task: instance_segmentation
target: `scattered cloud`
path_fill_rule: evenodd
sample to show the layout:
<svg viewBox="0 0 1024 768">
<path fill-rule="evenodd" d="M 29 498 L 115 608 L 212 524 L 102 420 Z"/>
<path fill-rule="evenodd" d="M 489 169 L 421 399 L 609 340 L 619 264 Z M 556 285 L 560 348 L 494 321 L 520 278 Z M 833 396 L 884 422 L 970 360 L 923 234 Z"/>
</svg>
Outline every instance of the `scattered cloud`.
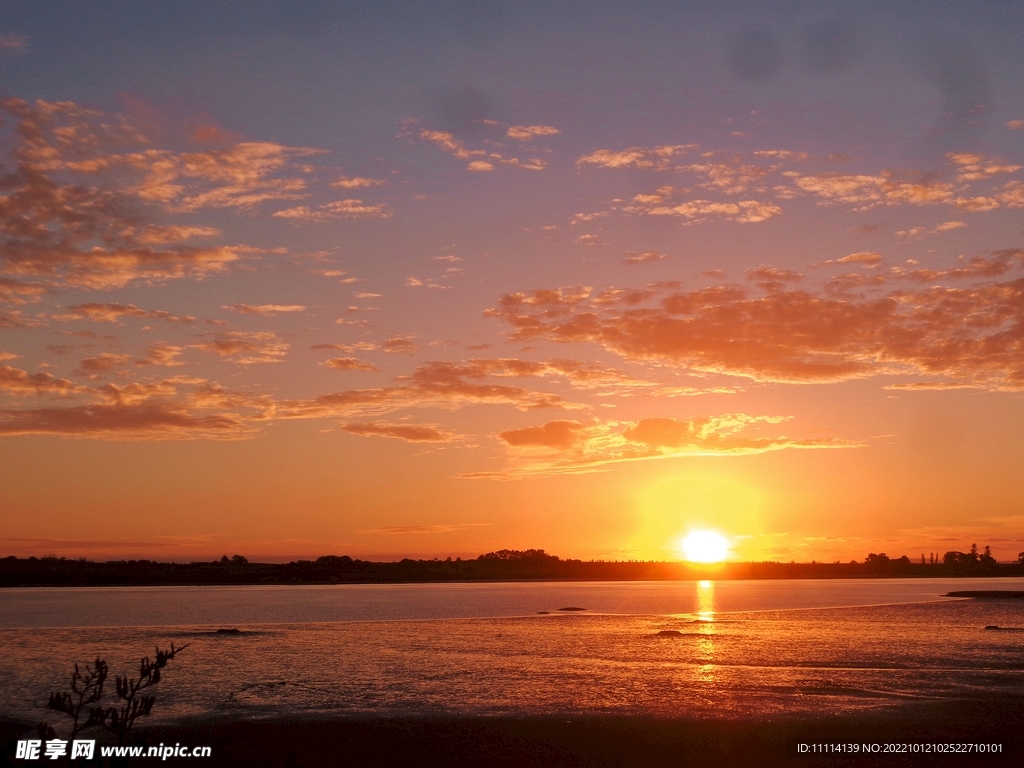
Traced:
<svg viewBox="0 0 1024 768">
<path fill-rule="evenodd" d="M 957 166 L 958 178 L 960 182 L 983 180 L 995 175 L 1012 173 L 1021 169 L 1021 165 L 1009 165 L 980 155 L 965 153 L 948 153 L 947 158 Z"/>
<path fill-rule="evenodd" d="M 487 140 L 487 148 L 479 147 L 470 147 L 462 140 L 457 138 L 450 132 L 416 128 L 418 121 L 413 118 L 403 122 L 403 130 L 399 137 L 415 138 L 432 144 L 447 153 L 461 160 L 467 161 L 466 170 L 473 172 L 492 172 L 499 166 L 510 166 L 528 170 L 540 171 L 547 167 L 547 161 L 539 157 L 521 158 L 504 154 L 511 148 L 493 140 Z M 545 126 L 515 126 L 509 129 L 507 137 L 523 142 L 558 131 Z M 497 124 L 492 121 L 481 121 L 490 127 Z"/>
</svg>

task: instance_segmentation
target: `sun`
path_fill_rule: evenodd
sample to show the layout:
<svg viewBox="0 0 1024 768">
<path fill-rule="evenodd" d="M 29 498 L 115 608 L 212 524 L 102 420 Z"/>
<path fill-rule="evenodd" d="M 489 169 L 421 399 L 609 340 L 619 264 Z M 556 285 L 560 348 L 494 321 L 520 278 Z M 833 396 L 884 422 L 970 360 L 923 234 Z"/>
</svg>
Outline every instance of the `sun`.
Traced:
<svg viewBox="0 0 1024 768">
<path fill-rule="evenodd" d="M 681 542 L 681 548 L 686 560 L 691 562 L 706 563 L 722 562 L 726 559 L 728 552 L 728 542 L 725 537 L 713 531 L 701 530 L 696 530 L 687 535 Z"/>
</svg>

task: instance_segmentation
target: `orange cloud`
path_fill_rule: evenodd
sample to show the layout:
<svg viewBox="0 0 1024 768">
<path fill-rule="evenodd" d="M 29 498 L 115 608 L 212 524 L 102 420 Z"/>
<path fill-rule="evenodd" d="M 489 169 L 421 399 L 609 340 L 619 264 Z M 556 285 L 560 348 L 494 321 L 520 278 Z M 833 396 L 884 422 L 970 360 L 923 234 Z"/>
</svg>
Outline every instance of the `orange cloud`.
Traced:
<svg viewBox="0 0 1024 768">
<path fill-rule="evenodd" d="M 267 398 L 234 392 L 204 379 L 178 377 L 148 383 L 108 384 L 98 388 L 81 386 L 43 374 L 29 375 L 16 371 L 12 374 L 0 367 L 0 389 L 15 394 L 29 394 L 91 397 L 95 402 L 64 408 L 0 409 L 0 436 L 46 434 L 120 440 L 153 439 L 192 439 L 196 438 L 235 439 L 255 436 L 259 431 L 245 422 L 266 417 L 271 405 Z"/>
<path fill-rule="evenodd" d="M 412 338 L 402 337 L 396 337 L 382 341 L 382 346 L 385 352 L 400 354 L 411 354 L 416 350 L 416 346 L 415 342 Z"/>
<path fill-rule="evenodd" d="M 915 181 L 901 179 L 890 173 L 884 172 L 878 175 L 856 175 L 829 173 L 816 176 L 804 176 L 796 178 L 795 183 L 800 190 L 816 195 L 826 202 L 844 203 L 859 206 L 861 210 L 881 205 L 893 205 L 906 203 L 920 205 L 952 202 L 954 198 L 953 185 L 939 181 L 933 176 L 924 176 Z"/>
<path fill-rule="evenodd" d="M 379 422 L 364 422 L 362 423 L 349 423 L 341 425 L 341 430 L 364 437 L 379 436 L 399 439 L 411 442 L 428 442 L 432 443 L 449 442 L 455 438 L 454 434 L 440 429 L 435 425 L 421 425 Z"/>
<path fill-rule="evenodd" d="M 216 335 L 212 341 L 194 345 L 193 347 L 219 356 L 241 364 L 252 364 L 280 362 L 289 349 L 289 345 L 272 332 L 228 332 Z"/>
<path fill-rule="evenodd" d="M 581 157 L 576 162 L 577 167 L 591 166 L 610 169 L 633 168 L 656 170 L 670 170 L 673 166 L 673 158 L 696 149 L 698 145 L 666 145 L 648 148 L 642 147 L 631 147 L 625 150 L 617 151 L 602 149 Z"/>
<path fill-rule="evenodd" d="M 784 436 L 772 437 L 746 433 L 787 421 L 787 417 L 751 416 L 741 413 L 681 420 L 670 418 L 648 418 L 636 422 L 596 421 L 588 425 L 569 420 L 550 421 L 538 426 L 501 432 L 498 436 L 511 450 L 512 465 L 504 470 L 466 474 L 465 478 L 490 479 L 507 479 L 540 475 L 590 472 L 604 465 L 620 462 L 659 459 L 688 455 L 745 455 L 790 449 L 827 449 L 857 447 L 857 443 L 835 439 L 792 439 Z"/>
<path fill-rule="evenodd" d="M 623 260 L 627 264 L 638 264 L 661 260 L 666 258 L 665 254 L 653 251 L 649 251 L 642 253 L 631 253 Z"/>
<path fill-rule="evenodd" d="M 38 283 L 29 283 L 13 279 L 0 277 L 0 302 L 5 302 L 10 304 L 21 305 L 38 298 L 47 292 L 46 287 Z"/>
<path fill-rule="evenodd" d="M 536 126 L 513 126 L 508 129 L 506 135 L 510 138 L 520 141 L 528 141 L 537 137 L 555 135 L 560 133 L 559 129 L 549 126 L 534 125 Z"/>
<path fill-rule="evenodd" d="M 104 373 L 125 364 L 132 357 L 129 355 L 122 355 L 110 353 L 102 353 L 94 357 L 88 357 L 81 360 L 79 366 L 79 371 L 85 374 L 97 374 Z"/>
<path fill-rule="evenodd" d="M 307 308 L 302 305 L 279 305 L 275 304 L 253 305 L 237 303 L 231 305 L 223 306 L 224 309 L 242 314 L 266 316 L 273 316 L 279 313 L 292 313 L 305 311 Z"/>
<path fill-rule="evenodd" d="M 580 434 L 584 429 L 584 425 L 576 421 L 564 420 L 549 421 L 542 425 L 515 430 L 509 430 L 499 433 L 498 437 L 510 446 L 517 447 L 526 446 L 559 449 L 567 449 L 575 446 L 580 438 Z"/>
<path fill-rule="evenodd" d="M 275 416 L 282 418 L 314 418 L 361 413 L 385 413 L 409 407 L 458 407 L 465 404 L 482 403 L 508 404 L 523 410 L 573 406 L 557 395 L 531 391 L 521 387 L 482 382 L 490 374 L 486 369 L 472 365 L 461 365 L 445 362 L 430 362 L 417 367 L 411 375 L 398 377 L 399 386 L 344 391 L 323 395 L 310 400 L 286 400 L 275 404 Z"/>
<path fill-rule="evenodd" d="M 192 323 L 196 319 L 191 316 L 176 316 L 164 310 L 143 310 L 132 304 L 108 303 L 86 303 L 69 307 L 70 314 L 66 315 L 54 316 L 54 319 L 64 321 L 82 319 L 98 322 L 116 322 L 125 317 L 166 320 L 172 322 Z"/>
<path fill-rule="evenodd" d="M 0 268 L 9 273 L 39 275 L 85 288 L 119 287 L 138 279 L 167 279 L 221 271 L 249 249 L 238 246 L 194 246 L 186 241 L 219 234 L 212 228 L 155 224 L 154 217 L 211 208 L 251 209 L 267 200 L 296 199 L 304 196 L 305 181 L 299 176 L 280 177 L 296 158 L 322 152 L 315 149 L 286 147 L 268 143 L 241 143 L 227 149 L 181 154 L 156 148 L 124 117 L 103 115 L 70 102 L 26 101 L 12 98 L 0 101 L 0 109 L 16 122 L 11 182 L 0 202 Z"/>
<path fill-rule="evenodd" d="M 466 169 L 472 172 L 491 172 L 499 165 L 512 166 L 527 170 L 541 171 L 547 166 L 547 162 L 540 158 L 530 158 L 522 160 L 517 157 L 507 157 L 494 149 L 503 147 L 495 142 L 489 142 L 492 148 L 486 149 L 478 148 L 474 149 L 468 148 L 464 142 L 456 138 L 449 132 L 420 129 L 416 132 L 411 129 L 418 121 L 408 120 L 401 136 L 417 138 L 428 142 L 459 159 L 468 161 Z M 516 126 L 508 130 L 509 137 L 522 141 L 541 135 L 550 135 L 550 131 L 559 132 L 546 126 Z"/>
<path fill-rule="evenodd" d="M 995 388 L 1024 389 L 1024 338 L 1015 330 L 1024 325 L 1024 279 L 977 283 L 965 286 L 933 285 L 936 280 L 972 281 L 999 277 L 1024 260 L 1024 252 L 1013 250 L 976 258 L 946 270 L 912 270 L 894 267 L 888 278 L 843 276 L 847 285 L 805 290 L 764 283 L 757 292 L 729 285 L 683 291 L 663 291 L 657 304 L 623 308 L 618 304 L 604 305 L 575 296 L 571 302 L 561 298 L 567 289 L 505 295 L 490 313 L 510 323 L 514 340 L 543 339 L 566 343 L 593 342 L 630 360 L 650 360 L 670 363 L 682 369 L 749 377 L 754 380 L 803 383 L 838 381 L 874 375 L 913 372 L 949 377 L 956 382 Z M 928 287 L 874 292 L 892 280 L 928 282 Z M 870 292 L 859 297 L 843 291 L 844 286 Z"/>
<path fill-rule="evenodd" d="M 136 366 L 154 365 L 158 366 L 173 367 L 184 364 L 177 359 L 183 351 L 183 347 L 166 344 L 161 342 L 150 346 L 147 350 L 147 357 L 143 359 L 138 359 L 134 361 Z"/>
<path fill-rule="evenodd" d="M 67 397 L 92 391 L 87 387 L 78 385 L 66 379 L 59 379 L 48 373 L 39 373 L 31 374 L 23 370 L 2 364 L 0 368 L 0 392 L 15 396 L 28 395 Z M 0 360 L 13 359 L 13 355 L 4 354 L 0 356 Z"/>
<path fill-rule="evenodd" d="M 276 212 L 271 216 L 299 222 L 325 222 L 342 218 L 371 219 L 387 219 L 393 215 L 385 204 L 366 204 L 362 199 L 345 199 L 318 206 L 315 210 L 305 206 L 290 208 Z"/>
<path fill-rule="evenodd" d="M 343 371 L 378 371 L 379 369 L 373 365 L 351 357 L 349 358 L 333 358 L 321 363 L 321 365 Z"/>
<path fill-rule="evenodd" d="M 335 187 L 348 189 L 369 187 L 378 186 L 384 184 L 385 179 L 379 179 L 360 177 L 342 177 L 336 181 L 331 183 L 330 186 Z"/>
<path fill-rule="evenodd" d="M 116 439 L 159 439 L 230 438 L 249 437 L 255 431 L 236 418 L 224 414 L 206 415 L 194 415 L 166 403 L 133 405 L 86 405 L 69 408 L 49 408 L 17 411 L 0 410 L 0 436 L 29 435 L 54 435 Z"/>
</svg>

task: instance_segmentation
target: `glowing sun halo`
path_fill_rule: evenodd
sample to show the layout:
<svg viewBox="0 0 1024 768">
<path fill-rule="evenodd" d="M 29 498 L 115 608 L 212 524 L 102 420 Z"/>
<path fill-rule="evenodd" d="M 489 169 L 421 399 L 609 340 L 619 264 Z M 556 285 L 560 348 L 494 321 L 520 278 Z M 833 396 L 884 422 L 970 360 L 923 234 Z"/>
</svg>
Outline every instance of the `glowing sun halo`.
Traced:
<svg viewBox="0 0 1024 768">
<path fill-rule="evenodd" d="M 711 531 L 699 531 L 692 532 L 682 540 L 681 547 L 687 561 L 705 563 L 721 562 L 725 560 L 728 552 L 728 541 L 721 535 Z"/>
</svg>

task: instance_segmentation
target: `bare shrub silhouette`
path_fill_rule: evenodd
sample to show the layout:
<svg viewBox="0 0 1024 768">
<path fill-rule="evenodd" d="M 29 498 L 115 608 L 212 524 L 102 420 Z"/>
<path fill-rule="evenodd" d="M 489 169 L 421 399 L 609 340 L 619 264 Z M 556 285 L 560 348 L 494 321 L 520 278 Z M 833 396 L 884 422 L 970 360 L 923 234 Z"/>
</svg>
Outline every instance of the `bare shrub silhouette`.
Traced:
<svg viewBox="0 0 1024 768">
<path fill-rule="evenodd" d="M 157 698 L 147 691 L 161 681 L 163 668 L 190 644 L 177 647 L 172 643 L 169 650 L 156 649 L 155 658 L 145 657 L 141 660 L 137 677 L 115 676 L 115 689 L 116 703 L 112 706 L 94 706 L 103 698 L 104 688 L 108 675 L 108 666 L 105 660 L 97 658 L 92 665 L 86 665 L 84 674 L 77 663 L 69 684 L 69 690 L 50 693 L 48 707 L 64 714 L 73 720 L 71 739 L 85 728 L 100 726 L 115 737 L 119 745 L 125 744 L 132 735 L 132 730 L 137 720 L 150 714 Z M 39 727 L 40 733 L 53 733 L 53 729 L 42 723 Z"/>
</svg>

